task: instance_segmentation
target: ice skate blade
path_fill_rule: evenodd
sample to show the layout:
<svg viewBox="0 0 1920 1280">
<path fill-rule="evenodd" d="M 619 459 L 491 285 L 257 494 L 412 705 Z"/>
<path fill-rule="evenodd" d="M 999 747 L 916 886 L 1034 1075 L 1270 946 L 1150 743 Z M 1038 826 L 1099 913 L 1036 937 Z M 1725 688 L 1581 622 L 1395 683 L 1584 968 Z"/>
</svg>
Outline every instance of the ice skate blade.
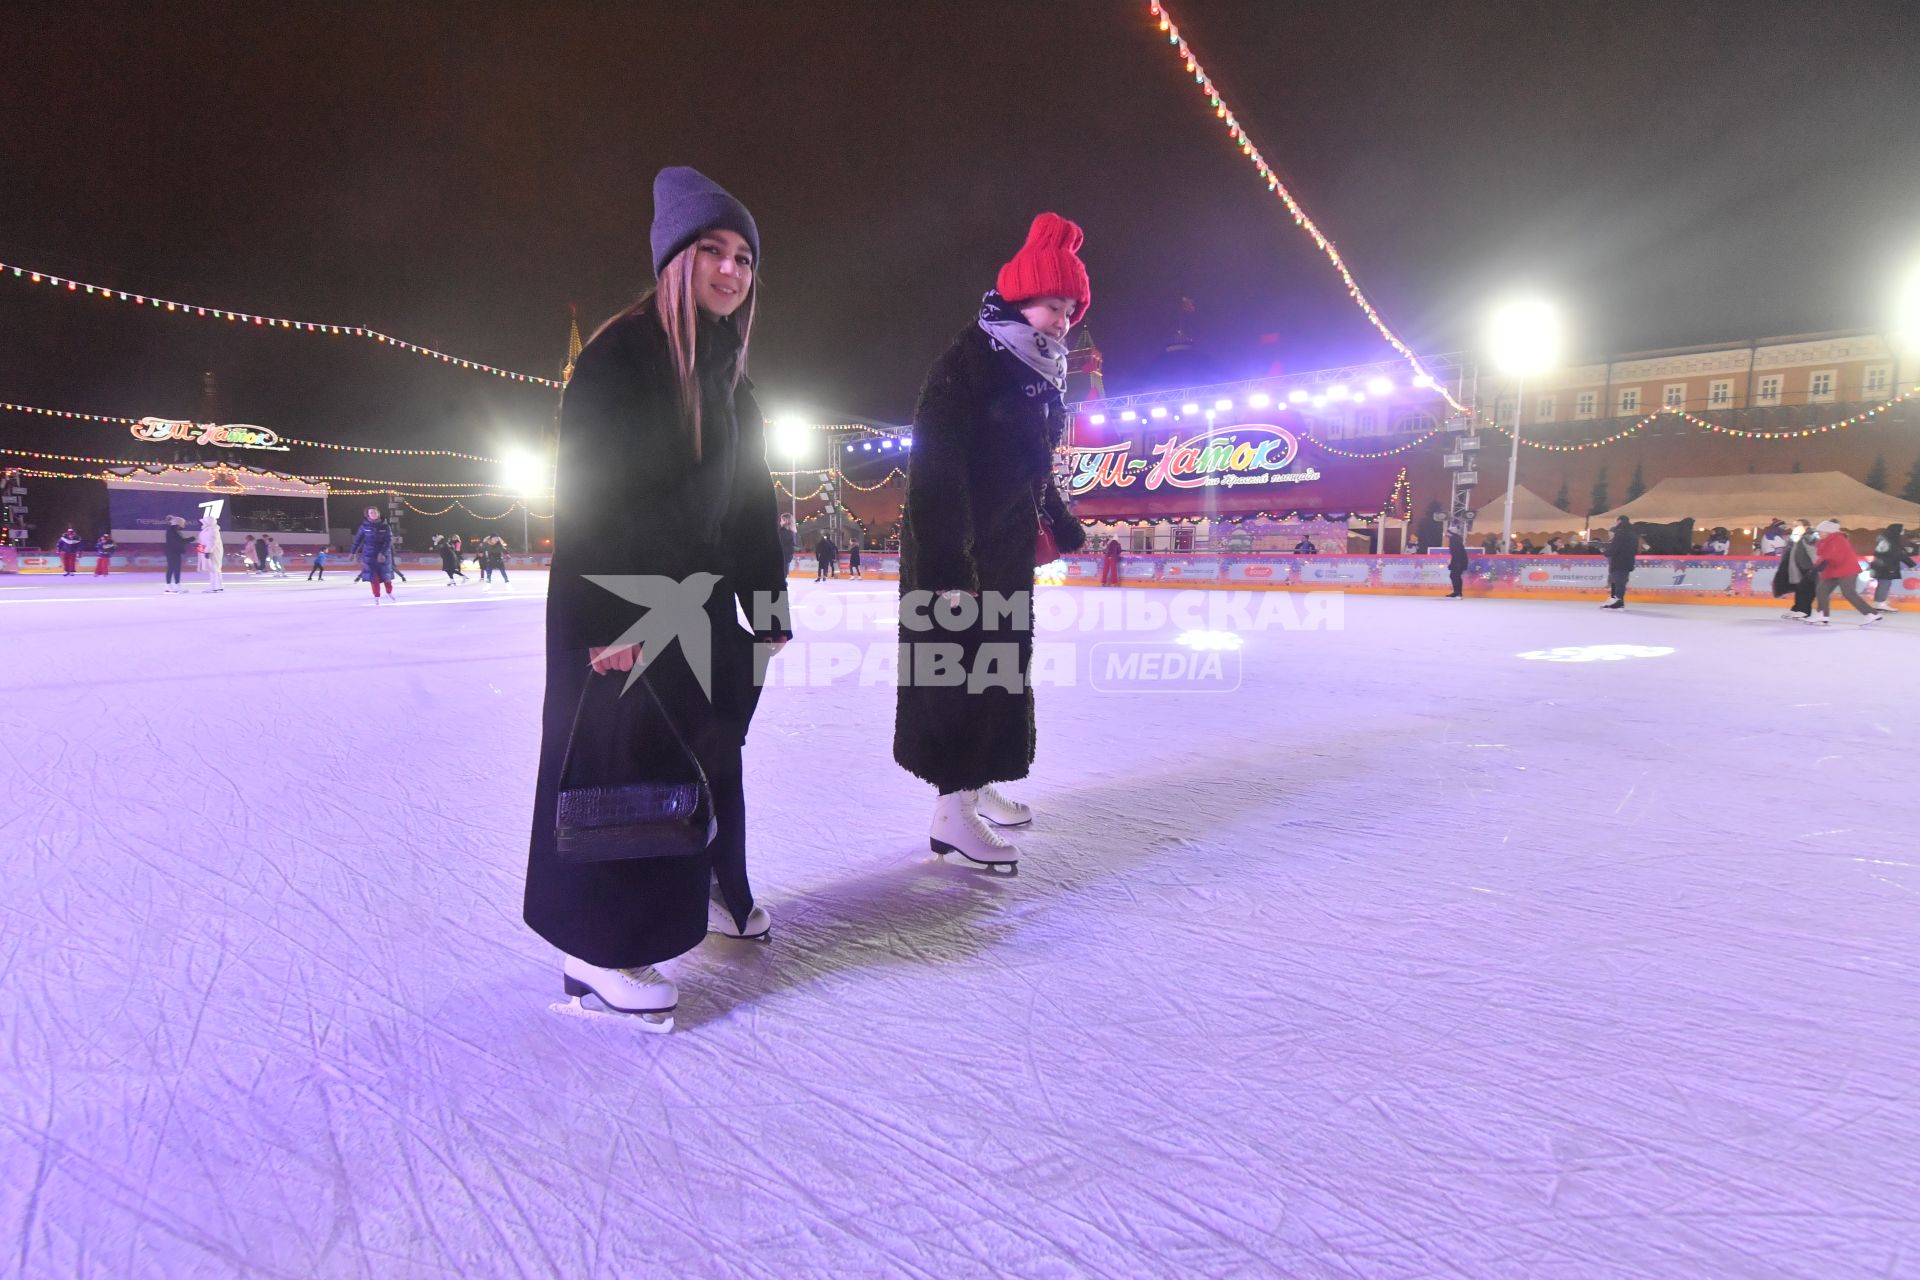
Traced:
<svg viewBox="0 0 1920 1280">
<path fill-rule="evenodd" d="M 1002 861 L 986 861 L 974 858 L 955 846 L 942 841 L 930 840 L 930 850 L 942 859 L 951 852 L 968 864 L 999 875 L 1018 876 L 1018 859 Z"/>
<path fill-rule="evenodd" d="M 1022 820 L 1010 822 L 1002 822 L 982 812 L 980 816 L 991 825 L 997 828 L 1004 829 L 1026 828 L 1032 826 L 1034 819 L 1030 817 Z"/>
<path fill-rule="evenodd" d="M 633 1026 L 650 1033 L 659 1034 L 671 1033 L 675 1028 L 673 1011 L 629 1013 L 615 1010 L 610 1006 L 595 1007 L 584 1003 L 583 997 L 575 996 L 563 1001 L 555 1002 L 549 1006 L 551 1011 L 562 1015 L 593 1020 L 603 1020 Z"/>
<path fill-rule="evenodd" d="M 769 944 L 771 940 L 771 927 L 756 934 L 735 934 L 709 925 L 708 936 L 721 938 L 730 941 L 750 942 L 762 944 Z"/>
</svg>

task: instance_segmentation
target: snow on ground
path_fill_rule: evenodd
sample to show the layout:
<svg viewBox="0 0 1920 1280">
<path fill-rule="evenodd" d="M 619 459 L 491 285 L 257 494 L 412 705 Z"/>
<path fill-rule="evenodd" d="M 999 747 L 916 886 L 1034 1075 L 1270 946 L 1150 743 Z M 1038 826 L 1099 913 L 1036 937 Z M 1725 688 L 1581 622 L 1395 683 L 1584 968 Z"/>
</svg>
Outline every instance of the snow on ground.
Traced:
<svg viewBox="0 0 1920 1280">
<path fill-rule="evenodd" d="M 749 750 L 752 864 L 776 925 L 771 947 L 713 941 L 679 963 L 681 1029 L 669 1037 L 556 1015 L 558 958 L 518 920 L 541 670 L 540 577 L 488 594 L 419 575 L 379 610 L 351 583 L 230 579 L 225 595 L 162 596 L 152 578 L 0 579 L 1 784 L 0 1201 L 8 1274 L 39 1276 L 1833 1277 L 1920 1275 L 1920 1121 L 1915 944 L 1920 918 L 1912 679 L 1920 616 L 1817 632 L 1753 609 L 1349 597 L 1340 628 L 1248 633 L 1237 694 L 1043 689 L 1034 829 L 1019 878 L 1004 881 L 929 860 L 926 789 L 890 765 L 891 690 L 871 683 L 769 690 Z M 815 604 L 885 603 L 890 583 L 803 584 Z"/>
</svg>

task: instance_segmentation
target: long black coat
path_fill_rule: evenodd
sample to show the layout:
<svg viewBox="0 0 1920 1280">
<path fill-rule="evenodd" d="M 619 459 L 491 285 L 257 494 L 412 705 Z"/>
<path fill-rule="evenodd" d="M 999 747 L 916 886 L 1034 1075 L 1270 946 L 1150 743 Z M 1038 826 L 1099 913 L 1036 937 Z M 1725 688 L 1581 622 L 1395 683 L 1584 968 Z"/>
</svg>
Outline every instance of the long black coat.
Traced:
<svg viewBox="0 0 1920 1280">
<path fill-rule="evenodd" d="M 1871 576 L 1877 580 L 1899 579 L 1902 569 L 1913 567 L 1915 562 L 1906 552 L 1904 537 L 1904 525 L 1896 523 L 1888 527 L 1878 538 L 1871 564 Z"/>
<path fill-rule="evenodd" d="M 1610 571 L 1615 573 L 1630 572 L 1636 567 L 1639 537 L 1635 529 L 1630 526 L 1624 529 L 1616 526 L 1605 551 Z"/>
<path fill-rule="evenodd" d="M 649 302 L 613 322 L 583 350 L 565 394 L 557 462 L 554 549 L 547 606 L 547 674 L 525 906 L 526 922 L 561 951 L 603 967 L 634 967 L 681 955 L 705 935 L 709 886 L 716 882 L 738 923 L 754 905 L 746 870 L 741 751 L 760 692 L 756 640 L 786 637 L 785 566 L 777 533 L 777 502 L 764 455 L 764 422 L 745 381 L 731 389 L 736 342 L 731 326 L 703 321 L 699 333 L 704 448 L 698 461 L 676 401 L 668 343 Z M 714 795 L 718 833 L 701 855 L 565 864 L 554 855 L 554 824 L 562 764 L 577 714 L 573 780 L 599 784 L 682 779 L 689 760 L 697 764 Z M 643 615 L 640 607 L 587 580 L 592 575 L 661 575 L 681 582 L 704 572 L 718 579 L 704 607 L 712 634 L 710 700 L 677 642 L 643 654 L 642 677 L 624 694 L 625 674 L 591 675 L 588 649 L 611 645 Z M 752 634 L 738 624 L 735 602 L 766 625 Z"/>
<path fill-rule="evenodd" d="M 1033 692 L 1027 682 L 1033 643 L 1031 601 L 1040 503 L 1062 552 L 1081 550 L 1086 535 L 1052 482 L 1051 459 L 1066 424 L 1060 393 L 995 343 L 976 325 L 969 325 L 932 367 L 916 409 L 901 540 L 902 646 L 894 741 L 895 761 L 944 793 L 1025 777 L 1034 757 L 1036 736 Z M 964 630 L 916 630 L 907 621 L 917 601 L 952 589 L 1015 600 L 1014 621 L 998 616 L 991 631 L 978 621 Z M 1017 657 L 1017 690 L 998 683 L 974 689 L 915 680 L 921 664 L 940 645 L 957 645 L 962 670 L 980 672 L 1009 646 Z"/>
</svg>

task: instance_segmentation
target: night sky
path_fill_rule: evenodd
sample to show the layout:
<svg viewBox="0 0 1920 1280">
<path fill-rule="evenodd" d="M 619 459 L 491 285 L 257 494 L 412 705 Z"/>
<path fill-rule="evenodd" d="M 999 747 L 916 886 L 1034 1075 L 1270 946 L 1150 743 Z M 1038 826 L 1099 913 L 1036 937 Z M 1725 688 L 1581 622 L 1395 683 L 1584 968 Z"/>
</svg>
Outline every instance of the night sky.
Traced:
<svg viewBox="0 0 1920 1280">
<path fill-rule="evenodd" d="M 1387 355 L 1326 266 L 1231 145 L 1138 2 L 693 4 L 8 6 L 0 97 L 0 258 L 104 283 L 219 306 L 366 325 L 515 369 L 555 374 L 572 302 L 589 328 L 645 286 L 651 176 L 666 163 L 698 165 L 750 204 L 763 231 L 764 273 L 753 372 L 769 410 L 905 421 L 926 367 L 961 325 L 1036 211 L 1055 208 L 1086 226 L 1094 334 L 1107 353 L 1111 390 L 1140 389 L 1190 297 L 1189 329 L 1227 373 L 1306 368 Z M 1920 259 L 1920 14 L 1910 0 L 1808 4 L 1666 0 L 1512 4 L 1184 0 L 1174 14 L 1255 139 L 1345 253 L 1379 307 L 1418 348 L 1446 351 L 1471 342 L 1490 293 L 1524 281 L 1563 301 L 1575 355 L 1885 323 L 1893 268 Z M 551 419 L 551 396 L 346 339 L 250 331 L 0 281 L 0 400 L 132 415 L 196 416 L 203 370 L 218 373 L 223 417 L 320 439 L 498 451 Z M 38 425 L 4 414 L 0 437 L 133 457 L 122 428 Z M 374 459 L 375 474 L 428 478 L 415 464 Z"/>
</svg>

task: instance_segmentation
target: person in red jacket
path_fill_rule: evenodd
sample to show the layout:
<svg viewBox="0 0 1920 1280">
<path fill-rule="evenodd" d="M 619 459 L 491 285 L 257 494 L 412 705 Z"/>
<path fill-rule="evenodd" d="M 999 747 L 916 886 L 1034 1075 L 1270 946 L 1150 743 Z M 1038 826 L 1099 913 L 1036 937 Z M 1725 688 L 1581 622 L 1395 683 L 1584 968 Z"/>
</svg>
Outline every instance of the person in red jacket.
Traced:
<svg viewBox="0 0 1920 1280">
<path fill-rule="evenodd" d="M 1120 563 L 1122 551 L 1121 545 L 1117 538 L 1110 536 L 1103 550 L 1101 574 L 1099 582 L 1100 586 L 1121 586 Z"/>
<path fill-rule="evenodd" d="M 1837 520 L 1830 519 L 1817 526 L 1816 532 L 1820 535 L 1815 549 L 1816 567 L 1820 578 L 1816 598 L 1816 612 L 1807 620 L 1813 625 L 1830 625 L 1830 599 L 1836 589 L 1870 622 L 1879 621 L 1884 615 L 1865 601 L 1855 585 L 1861 570 L 1859 557 Z"/>
</svg>

